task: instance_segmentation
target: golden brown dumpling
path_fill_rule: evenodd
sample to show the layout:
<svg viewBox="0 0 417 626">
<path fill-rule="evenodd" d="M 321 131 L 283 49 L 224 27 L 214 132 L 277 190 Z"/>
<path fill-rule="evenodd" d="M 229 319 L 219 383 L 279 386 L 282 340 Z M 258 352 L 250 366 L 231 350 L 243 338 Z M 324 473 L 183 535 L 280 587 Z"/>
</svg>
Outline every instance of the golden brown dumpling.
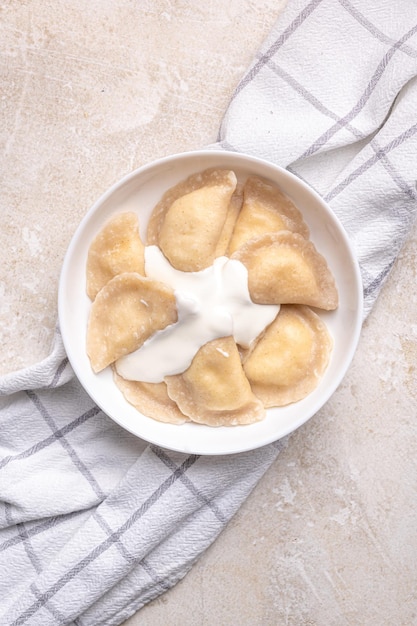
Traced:
<svg viewBox="0 0 417 626">
<path fill-rule="evenodd" d="M 262 304 L 303 304 L 327 310 L 332 310 L 338 307 L 338 295 L 334 279 L 323 256 L 317 251 L 313 243 L 298 234 L 286 231 L 264 235 L 249 241 L 235 252 L 232 257 L 242 262 L 248 270 L 248 282 L 250 295 L 254 302 Z"/>
<path fill-rule="evenodd" d="M 230 255 L 249 240 L 263 234 L 286 230 L 297 232 L 306 238 L 309 238 L 309 230 L 299 210 L 287 196 L 277 187 L 258 177 L 252 176 L 246 180 L 243 191 L 243 205 L 236 222 L 228 250 Z"/>
<path fill-rule="evenodd" d="M 198 271 L 211 265 L 216 255 L 216 250 L 226 219 L 230 202 L 237 183 L 235 173 L 229 170 L 214 170 L 210 169 L 195 175 L 168 191 L 155 208 L 150 218 L 146 243 L 158 245 L 173 266 L 182 271 Z"/>
<path fill-rule="evenodd" d="M 309 307 L 297 305 L 286 305 L 281 307 L 280 312 L 277 317 L 245 357 L 243 367 L 254 392 L 262 401 L 266 407 L 281 406 L 301 400 L 314 390 L 327 367 L 333 342 L 323 321 Z"/>
<path fill-rule="evenodd" d="M 189 367 L 183 374 L 166 377 L 167 388 L 169 397 L 176 402 L 182 413 L 189 416 L 192 421 L 213 426 L 227 426 L 247 424 L 259 421 L 265 417 L 265 410 L 263 405 L 253 393 L 242 368 L 239 354 L 232 336 L 211 341 L 200 348 Z"/>
<path fill-rule="evenodd" d="M 113 373 L 115 382 L 123 394 L 126 400 L 144 415 L 165 423 L 180 424 L 187 422 L 189 418 L 182 414 L 175 402 L 168 396 L 166 383 L 149 383 L 127 380 L 120 376 L 114 368 Z"/>
<path fill-rule="evenodd" d="M 94 372 L 98 372 L 119 358 L 139 348 L 150 335 L 177 321 L 177 313 L 175 296 L 172 290 L 161 283 L 142 276 L 136 273 L 123 273 L 115 277 L 102 288 L 96 297 L 91 307 L 87 331 L 87 352 Z"/>
<path fill-rule="evenodd" d="M 138 216 L 132 212 L 124 212 L 116 215 L 108 221 L 94 239 L 89 247 L 86 272 L 87 276 L 87 293 L 91 300 L 95 298 L 100 289 L 116 275 L 126 272 L 137 272 L 144 275 L 144 247 L 139 234 Z"/>
</svg>

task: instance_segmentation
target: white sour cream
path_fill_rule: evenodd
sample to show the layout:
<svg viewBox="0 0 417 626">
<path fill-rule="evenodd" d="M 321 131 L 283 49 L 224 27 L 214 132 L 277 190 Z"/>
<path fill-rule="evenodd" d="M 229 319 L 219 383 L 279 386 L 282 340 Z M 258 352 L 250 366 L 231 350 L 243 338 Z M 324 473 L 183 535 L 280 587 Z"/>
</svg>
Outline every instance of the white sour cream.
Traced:
<svg viewBox="0 0 417 626">
<path fill-rule="evenodd" d="M 136 351 L 119 359 L 116 364 L 117 372 L 126 379 L 152 383 L 162 382 L 165 376 L 181 373 L 187 369 L 199 348 L 207 342 L 220 337 L 233 336 L 236 342 L 243 347 L 248 348 L 252 342 L 275 318 L 279 311 L 279 305 L 262 305 L 252 302 L 249 294 L 247 270 L 240 261 L 223 257 L 216 258 L 211 267 L 198 272 L 184 272 L 174 269 L 157 246 L 146 246 L 145 251 L 145 273 L 150 278 L 162 282 L 174 290 L 178 313 L 178 321 L 153 335 Z"/>
</svg>

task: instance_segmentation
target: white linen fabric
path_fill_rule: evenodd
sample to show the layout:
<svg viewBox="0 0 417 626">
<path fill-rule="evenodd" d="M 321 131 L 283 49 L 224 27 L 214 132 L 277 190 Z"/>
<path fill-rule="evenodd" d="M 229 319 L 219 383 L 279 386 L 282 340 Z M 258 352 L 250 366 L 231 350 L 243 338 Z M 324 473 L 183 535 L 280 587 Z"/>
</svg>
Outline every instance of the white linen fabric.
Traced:
<svg viewBox="0 0 417 626">
<path fill-rule="evenodd" d="M 224 119 L 219 137 L 220 145 L 225 149 L 244 152 L 273 161 L 301 177 L 320 193 L 339 217 L 353 242 L 360 264 L 364 286 L 365 314 L 369 312 L 400 250 L 416 213 L 417 95 L 417 5 L 411 0 L 395 2 L 370 0 L 313 0 L 309 2 L 291 0 L 246 75 L 238 86 Z"/>
<path fill-rule="evenodd" d="M 58 329 L 51 355 L 41 363 L 0 379 L 0 626 L 118 625 L 142 606 L 175 584 L 215 539 L 269 467 L 289 439 L 247 453 L 218 457 L 202 457 L 174 453 L 149 445 L 124 431 L 99 410 L 78 383 L 67 360 Z M 363 276 L 366 311 L 370 310 L 407 234 L 416 211 L 415 156 L 417 149 L 417 10 L 413 0 L 291 0 L 234 94 L 224 119 L 216 146 L 263 157 L 298 174 L 323 195 L 343 222 L 356 248 Z"/>
</svg>

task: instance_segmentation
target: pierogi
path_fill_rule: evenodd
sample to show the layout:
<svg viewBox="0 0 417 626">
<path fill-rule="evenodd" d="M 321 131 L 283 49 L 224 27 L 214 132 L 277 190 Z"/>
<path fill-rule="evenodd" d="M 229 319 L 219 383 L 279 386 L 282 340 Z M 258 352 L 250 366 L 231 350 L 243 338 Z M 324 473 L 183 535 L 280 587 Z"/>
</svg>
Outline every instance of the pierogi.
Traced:
<svg viewBox="0 0 417 626">
<path fill-rule="evenodd" d="M 142 413 L 158 421 L 175 424 L 181 424 L 189 420 L 180 410 L 177 405 L 169 396 L 167 390 L 167 386 L 165 382 L 157 383 L 148 383 L 144 382 L 127 380 L 118 374 L 113 366 L 113 374 L 115 382 L 123 394 L 126 400 Z"/>
<path fill-rule="evenodd" d="M 197 273 L 210 268 L 217 257 L 229 257 L 240 262 L 243 271 L 247 272 L 247 285 L 251 301 L 261 305 L 278 305 L 275 319 L 259 333 L 246 350 L 238 346 L 230 331 L 200 345 L 191 362 L 174 371 L 178 373 L 153 378 L 162 382 L 145 382 L 141 373 L 139 381 L 123 378 L 117 370 L 119 359 L 151 344 L 158 333 L 174 329 L 182 314 L 180 304 L 185 299 L 164 283 L 147 277 L 145 247 L 139 235 L 138 218 L 134 212 L 126 212 L 116 215 L 105 225 L 92 242 L 89 251 L 86 272 L 87 293 L 92 301 L 87 330 L 87 351 L 93 371 L 97 373 L 110 365 L 113 370 L 113 380 L 127 401 L 142 414 L 159 421 L 178 425 L 188 422 L 216 427 L 248 425 L 264 419 L 267 408 L 284 406 L 301 400 L 316 388 L 325 372 L 331 357 L 333 340 L 318 310 L 333 311 L 339 306 L 337 286 L 326 260 L 311 241 L 308 226 L 298 208 L 275 184 L 256 176 L 239 179 L 233 171 L 213 168 L 192 175 L 167 191 L 152 210 L 146 231 L 146 246 L 158 246 L 171 265 L 180 272 Z M 189 314 L 194 314 L 192 294 L 187 293 Z"/>
<path fill-rule="evenodd" d="M 243 187 L 243 204 L 234 227 L 228 248 L 228 255 L 232 254 L 249 240 L 266 233 L 278 232 L 283 230 L 300 233 L 304 238 L 309 238 L 309 230 L 300 211 L 287 196 L 285 196 L 279 188 L 258 177 L 250 176 Z"/>
<path fill-rule="evenodd" d="M 155 332 L 177 321 L 177 313 L 174 293 L 171 289 L 160 283 L 135 273 L 122 273 L 109 281 L 98 293 L 91 307 L 87 331 L 87 351 L 93 370 L 97 373 L 121 357 L 137 349 Z"/>
<path fill-rule="evenodd" d="M 198 271 L 210 266 L 215 259 L 218 244 L 228 215 L 229 205 L 237 184 L 236 175 L 232 171 L 210 169 L 191 177 L 168 192 L 154 210 L 148 226 L 147 241 L 148 245 L 158 245 L 173 267 L 183 271 Z"/>
<path fill-rule="evenodd" d="M 284 305 L 275 319 L 244 357 L 243 368 L 254 392 L 262 401 L 265 407 L 281 406 L 301 400 L 316 387 L 327 366 L 333 343 L 326 326 L 317 314 L 307 306 L 299 305 Z"/>
<path fill-rule="evenodd" d="M 139 234 L 139 224 L 137 215 L 132 212 L 124 212 L 116 215 L 108 221 L 89 247 L 87 265 L 87 294 L 93 301 L 100 289 L 116 275 L 126 272 L 136 272 L 144 275 L 144 247 Z"/>
<path fill-rule="evenodd" d="M 264 405 L 254 394 L 244 373 L 236 344 L 232 336 L 211 341 L 202 346 L 196 354 L 189 368 L 182 374 L 166 377 L 167 389 L 169 397 L 176 402 L 181 411 L 194 422 L 216 426 L 248 424 L 261 420 L 265 414 Z"/>
<path fill-rule="evenodd" d="M 316 249 L 313 243 L 300 235 L 289 231 L 281 231 L 277 233 L 268 233 L 251 239 L 233 254 L 232 258 L 239 260 L 244 264 L 248 271 L 248 281 L 250 294 L 253 301 L 262 304 L 303 304 L 327 310 L 334 310 L 338 305 L 338 294 L 334 279 L 325 259 Z"/>
</svg>

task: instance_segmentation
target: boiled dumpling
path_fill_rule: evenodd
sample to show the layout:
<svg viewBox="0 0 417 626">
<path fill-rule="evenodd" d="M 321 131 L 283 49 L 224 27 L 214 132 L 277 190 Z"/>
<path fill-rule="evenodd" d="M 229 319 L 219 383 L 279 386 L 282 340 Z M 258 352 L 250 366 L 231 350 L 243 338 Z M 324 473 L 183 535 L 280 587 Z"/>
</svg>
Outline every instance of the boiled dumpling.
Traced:
<svg viewBox="0 0 417 626">
<path fill-rule="evenodd" d="M 297 305 L 281 306 L 280 312 L 275 320 L 251 349 L 244 360 L 243 367 L 254 392 L 262 401 L 266 407 L 281 406 L 301 400 L 315 389 L 327 366 L 333 343 L 326 326 L 319 316 L 308 307 Z"/>
<path fill-rule="evenodd" d="M 313 243 L 298 234 L 286 231 L 264 235 L 249 241 L 231 256 L 241 261 L 246 267 L 248 271 L 248 284 L 251 297 L 254 302 L 262 304 L 304 304 L 327 310 L 334 310 L 338 305 L 338 295 L 334 279 L 325 259 L 316 249 Z"/>
<path fill-rule="evenodd" d="M 175 402 L 168 396 L 166 383 L 149 383 L 127 380 L 120 376 L 114 368 L 113 373 L 115 382 L 123 394 L 126 400 L 144 415 L 165 423 L 181 424 L 190 420 L 182 414 Z"/>
<path fill-rule="evenodd" d="M 243 191 L 243 205 L 236 222 L 232 236 L 229 244 L 228 253 L 231 254 L 249 240 L 263 234 L 286 230 L 297 232 L 307 238 L 309 237 L 309 230 L 299 210 L 287 196 L 277 187 L 258 177 L 252 176 L 246 180 Z"/>
<path fill-rule="evenodd" d="M 87 276 L 87 293 L 91 300 L 95 298 L 100 289 L 116 275 L 126 272 L 137 272 L 144 275 L 144 247 L 139 234 L 138 216 L 132 212 L 124 212 L 116 215 L 108 221 L 94 239 L 89 247 L 86 272 Z"/>
<path fill-rule="evenodd" d="M 246 377 L 243 371 L 238 350 L 232 337 L 226 337 L 210 341 L 199 349 L 190 366 L 184 373 L 178 375 L 166 377 L 168 393 L 171 399 L 175 401 L 182 413 L 189 416 L 192 421 L 213 426 L 228 426 L 254 423 L 264 418 L 265 412 L 263 405 L 253 393 Z"/>
<path fill-rule="evenodd" d="M 237 184 L 236 174 L 229 170 L 207 170 L 191 177 L 168 191 L 155 208 L 150 218 L 147 236 L 147 244 L 158 245 L 173 267 L 182 271 L 198 271 L 210 266 L 216 256 L 217 246 L 225 224 L 230 202 Z"/>
<path fill-rule="evenodd" d="M 177 313 L 175 296 L 172 290 L 161 283 L 142 276 L 136 273 L 124 273 L 116 276 L 103 287 L 96 297 L 91 307 L 87 331 L 87 352 L 94 372 L 98 372 L 119 358 L 139 348 L 150 335 L 177 321 Z"/>
</svg>

